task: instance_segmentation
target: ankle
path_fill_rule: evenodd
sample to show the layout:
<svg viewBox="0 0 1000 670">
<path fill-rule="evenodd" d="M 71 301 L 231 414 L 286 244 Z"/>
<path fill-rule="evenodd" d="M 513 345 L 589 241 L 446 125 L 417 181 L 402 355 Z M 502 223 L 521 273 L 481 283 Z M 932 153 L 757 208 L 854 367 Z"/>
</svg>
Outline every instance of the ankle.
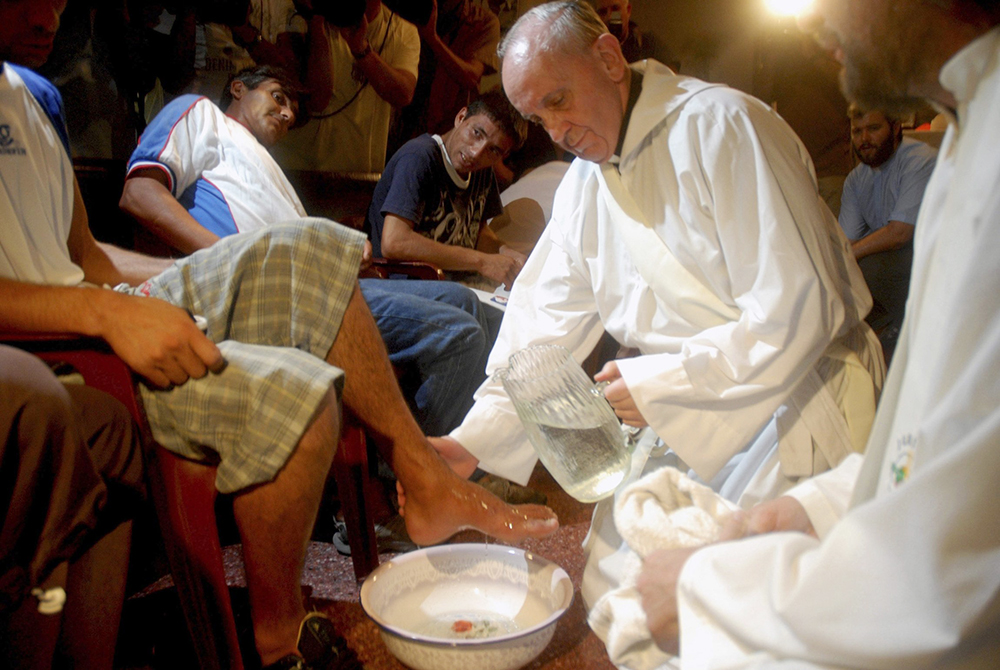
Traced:
<svg viewBox="0 0 1000 670">
<path fill-rule="evenodd" d="M 256 625 L 254 629 L 255 645 L 263 666 L 267 666 L 291 654 L 299 655 L 296 643 L 298 634 L 298 621 L 290 625 L 268 626 L 262 629 Z"/>
</svg>

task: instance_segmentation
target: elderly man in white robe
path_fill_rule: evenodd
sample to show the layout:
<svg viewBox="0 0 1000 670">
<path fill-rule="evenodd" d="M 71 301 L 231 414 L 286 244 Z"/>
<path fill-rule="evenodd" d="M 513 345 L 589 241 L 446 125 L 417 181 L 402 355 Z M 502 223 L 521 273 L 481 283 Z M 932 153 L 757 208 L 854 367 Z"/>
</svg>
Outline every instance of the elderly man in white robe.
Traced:
<svg viewBox="0 0 1000 670">
<path fill-rule="evenodd" d="M 995 483 L 1000 464 L 1000 195 L 1000 8 L 998 0 L 817 0 L 814 13 L 802 20 L 843 61 L 846 93 L 866 106 L 902 112 L 919 98 L 927 99 L 950 120 L 917 220 L 912 288 L 902 331 L 864 459 L 851 455 L 841 466 L 744 515 L 742 532 L 757 536 L 691 551 L 679 550 L 650 554 L 638 583 L 651 631 L 663 650 L 681 651 L 681 668 L 853 668 L 958 670 L 998 667 L 1000 653 L 1000 491 Z"/>
<path fill-rule="evenodd" d="M 578 155 L 556 194 L 551 221 L 514 286 L 488 371 L 502 367 L 516 350 L 538 344 L 561 344 L 583 361 L 606 329 L 623 346 L 639 349 L 640 356 L 608 363 L 596 378 L 610 383 L 604 394 L 626 424 L 650 427 L 654 439 L 640 439 L 628 482 L 665 465 L 678 465 L 743 507 L 775 497 L 802 479 L 830 468 L 865 446 L 884 372 L 878 341 L 863 320 L 872 300 L 836 221 L 819 197 L 809 155 L 789 127 L 763 103 L 732 89 L 677 75 L 653 60 L 630 68 L 613 38 L 587 3 L 559 2 L 538 6 L 520 19 L 501 44 L 503 85 L 511 101 L 524 116 L 545 126 L 554 141 Z M 476 466 L 525 483 L 537 460 L 502 385 L 488 380 L 463 424 L 436 445 L 461 475 Z M 589 607 L 620 579 L 623 546 L 612 521 L 610 500 L 596 509 L 582 594 Z"/>
</svg>

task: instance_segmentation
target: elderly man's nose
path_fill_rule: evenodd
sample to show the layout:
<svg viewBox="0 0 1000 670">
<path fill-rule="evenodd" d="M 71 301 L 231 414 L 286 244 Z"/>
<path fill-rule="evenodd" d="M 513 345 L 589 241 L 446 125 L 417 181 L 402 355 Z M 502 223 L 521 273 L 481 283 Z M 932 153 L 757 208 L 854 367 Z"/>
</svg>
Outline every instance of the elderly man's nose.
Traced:
<svg viewBox="0 0 1000 670">
<path fill-rule="evenodd" d="M 562 122 L 557 117 L 545 115 L 541 120 L 543 126 L 553 142 L 559 144 L 566 133 L 568 128 L 568 124 Z"/>
</svg>

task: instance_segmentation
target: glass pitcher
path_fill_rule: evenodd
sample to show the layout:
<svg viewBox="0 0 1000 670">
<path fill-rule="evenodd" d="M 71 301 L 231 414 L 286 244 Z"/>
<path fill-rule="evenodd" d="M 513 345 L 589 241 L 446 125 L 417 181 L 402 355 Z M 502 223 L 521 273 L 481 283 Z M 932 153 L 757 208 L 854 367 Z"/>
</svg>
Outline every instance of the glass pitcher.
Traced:
<svg viewBox="0 0 1000 670">
<path fill-rule="evenodd" d="M 553 477 L 566 492 L 582 502 L 593 502 L 611 495 L 628 474 L 631 464 L 631 458 L 619 421 L 602 393 L 565 348 L 557 345 L 540 345 L 519 351 L 510 357 L 507 367 L 494 372 L 494 378 L 499 379 L 513 402 L 518 415 L 539 458 Z"/>
</svg>

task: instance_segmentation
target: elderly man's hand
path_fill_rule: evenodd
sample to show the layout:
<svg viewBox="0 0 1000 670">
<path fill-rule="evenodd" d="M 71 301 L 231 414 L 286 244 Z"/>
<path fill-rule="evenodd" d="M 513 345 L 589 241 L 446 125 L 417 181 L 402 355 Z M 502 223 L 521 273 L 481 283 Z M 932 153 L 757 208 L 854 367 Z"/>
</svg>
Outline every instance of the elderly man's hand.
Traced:
<svg viewBox="0 0 1000 670">
<path fill-rule="evenodd" d="M 800 532 L 817 538 L 815 530 L 803 506 L 794 497 L 782 496 L 773 500 L 758 504 L 747 511 L 738 511 L 733 514 L 724 526 L 720 534 L 720 541 L 731 540 L 766 533 L 788 531 Z"/>
<path fill-rule="evenodd" d="M 617 365 L 614 361 L 609 361 L 593 378 L 598 382 L 610 382 L 604 390 L 605 397 L 612 406 L 617 416 L 627 425 L 639 428 L 647 427 L 648 423 L 638 408 L 621 374 Z"/>
<path fill-rule="evenodd" d="M 665 652 L 676 655 L 678 652 L 679 628 L 677 605 L 677 582 L 683 566 L 696 549 L 675 549 L 658 551 L 647 556 L 643 563 L 643 567 L 636 584 L 647 619 L 647 624 L 654 641 Z"/>
</svg>

